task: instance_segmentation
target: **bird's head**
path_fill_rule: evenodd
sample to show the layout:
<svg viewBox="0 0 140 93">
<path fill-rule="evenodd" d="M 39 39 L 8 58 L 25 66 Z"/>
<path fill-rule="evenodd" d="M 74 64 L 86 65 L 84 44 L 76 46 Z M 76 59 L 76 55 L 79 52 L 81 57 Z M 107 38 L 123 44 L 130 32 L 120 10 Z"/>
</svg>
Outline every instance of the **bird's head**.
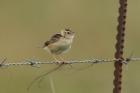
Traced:
<svg viewBox="0 0 140 93">
<path fill-rule="evenodd" d="M 62 36 L 68 39 L 73 38 L 75 34 L 75 32 L 73 30 L 69 29 L 65 29 L 60 32 Z"/>
</svg>

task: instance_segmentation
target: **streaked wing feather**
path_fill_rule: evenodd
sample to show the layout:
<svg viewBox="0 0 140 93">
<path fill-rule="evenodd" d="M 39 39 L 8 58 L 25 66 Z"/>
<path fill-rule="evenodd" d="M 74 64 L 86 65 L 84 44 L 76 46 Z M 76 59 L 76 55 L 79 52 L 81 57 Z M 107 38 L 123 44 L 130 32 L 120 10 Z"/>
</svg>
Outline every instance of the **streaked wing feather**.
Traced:
<svg viewBox="0 0 140 93">
<path fill-rule="evenodd" d="M 50 44 L 55 42 L 59 40 L 62 36 L 60 33 L 59 33 L 55 34 L 55 35 L 51 37 L 51 39 L 45 42 L 44 46 L 48 46 Z"/>
</svg>

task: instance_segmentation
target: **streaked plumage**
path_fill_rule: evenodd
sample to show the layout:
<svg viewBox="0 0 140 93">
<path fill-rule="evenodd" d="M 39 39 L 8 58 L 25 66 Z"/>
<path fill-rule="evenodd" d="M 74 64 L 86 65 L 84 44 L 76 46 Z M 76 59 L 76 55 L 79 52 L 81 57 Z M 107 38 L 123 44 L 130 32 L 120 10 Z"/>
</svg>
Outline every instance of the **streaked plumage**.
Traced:
<svg viewBox="0 0 140 93">
<path fill-rule="evenodd" d="M 75 32 L 70 29 L 65 29 L 56 34 L 52 36 L 49 40 L 45 42 L 44 46 L 41 48 L 43 48 L 52 54 L 55 60 L 60 63 L 60 61 L 56 59 L 54 55 L 57 55 L 65 64 L 66 62 L 66 61 L 62 59 L 59 55 L 60 54 L 65 53 L 71 48 L 71 44 L 72 44 L 75 33 Z"/>
</svg>

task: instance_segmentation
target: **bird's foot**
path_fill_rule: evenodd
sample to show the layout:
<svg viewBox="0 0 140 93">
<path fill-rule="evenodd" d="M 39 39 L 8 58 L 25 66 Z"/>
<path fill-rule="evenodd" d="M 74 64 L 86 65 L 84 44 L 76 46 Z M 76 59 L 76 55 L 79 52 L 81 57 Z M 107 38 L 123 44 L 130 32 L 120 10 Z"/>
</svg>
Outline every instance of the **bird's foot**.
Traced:
<svg viewBox="0 0 140 93">
<path fill-rule="evenodd" d="M 68 64 L 68 62 L 63 60 L 64 61 L 57 60 L 56 63 L 57 61 L 57 65 L 66 64 Z"/>
<path fill-rule="evenodd" d="M 63 63 L 61 61 L 57 60 L 56 59 L 57 64 L 56 62 L 57 65 L 61 65 Z"/>
<path fill-rule="evenodd" d="M 62 60 L 62 64 L 68 64 L 68 62 L 64 60 Z"/>
</svg>

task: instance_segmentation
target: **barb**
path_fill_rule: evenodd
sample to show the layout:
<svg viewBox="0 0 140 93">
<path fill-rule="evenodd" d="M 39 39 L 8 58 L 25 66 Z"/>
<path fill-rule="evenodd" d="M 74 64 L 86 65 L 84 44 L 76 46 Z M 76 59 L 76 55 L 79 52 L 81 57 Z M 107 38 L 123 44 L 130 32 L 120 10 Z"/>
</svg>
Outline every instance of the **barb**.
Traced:
<svg viewBox="0 0 140 93">
<path fill-rule="evenodd" d="M 12 74 L 10 70 L 7 68 L 9 72 L 11 77 L 9 81 L 4 85 L 1 87 L 3 87 L 7 85 L 11 82 L 12 78 Z M 0 67 L 2 67 L 3 66 L 5 61 L 6 61 L 7 58 L 6 58 L 1 62 L 0 63 Z M 5 74 L 6 75 L 7 75 L 5 71 L 1 68 Z M 7 66 L 6 65 L 6 67 L 7 67 Z"/>
<path fill-rule="evenodd" d="M 122 61 L 125 65 L 126 63 L 126 70 L 128 70 L 128 63 L 131 59 L 131 57 L 133 54 L 132 52 L 128 58 L 125 58 L 127 59 Z"/>
<path fill-rule="evenodd" d="M 35 61 L 34 61 L 36 57 L 38 54 L 31 59 L 33 60 L 30 60 L 26 59 L 26 61 L 30 62 L 30 66 L 31 66 L 39 68 L 41 67 L 37 64 L 36 63 Z"/>
<path fill-rule="evenodd" d="M 6 58 L 1 62 L 0 63 L 0 67 L 4 65 L 4 61 L 5 62 L 7 58 Z"/>
</svg>

